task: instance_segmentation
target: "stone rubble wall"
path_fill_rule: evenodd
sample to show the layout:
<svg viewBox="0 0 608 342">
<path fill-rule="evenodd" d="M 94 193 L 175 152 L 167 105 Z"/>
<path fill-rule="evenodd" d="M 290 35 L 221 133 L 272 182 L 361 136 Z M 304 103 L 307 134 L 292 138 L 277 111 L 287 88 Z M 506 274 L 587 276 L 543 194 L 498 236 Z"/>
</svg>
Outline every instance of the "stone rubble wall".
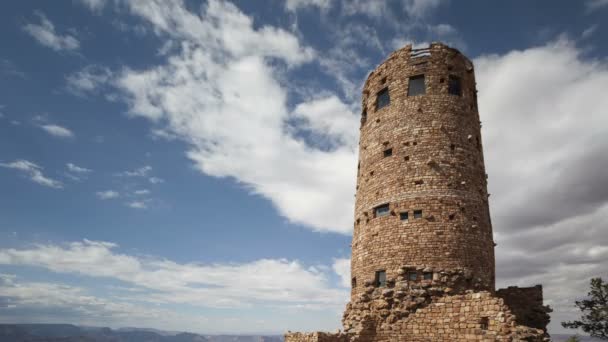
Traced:
<svg viewBox="0 0 608 342">
<path fill-rule="evenodd" d="M 549 340 L 545 330 L 546 326 L 532 327 L 520 325 L 516 316 L 502 298 L 488 291 L 471 289 L 480 286 L 468 270 L 448 270 L 434 269 L 435 279 L 424 281 L 407 281 L 406 276 L 410 266 L 401 267 L 399 276 L 395 279 L 388 279 L 386 287 L 377 287 L 372 283 L 365 284 L 364 291 L 347 305 L 343 318 L 344 332 L 333 333 L 287 333 L 285 342 L 313 342 L 317 341 L 340 342 L 381 342 L 404 341 L 420 342 L 443 341 L 519 341 L 540 342 Z M 517 297 L 521 293 L 538 295 L 538 290 L 520 289 L 508 291 Z"/>
<path fill-rule="evenodd" d="M 545 330 L 550 320 L 549 314 L 553 310 L 547 306 L 543 305 L 542 285 L 537 285 L 533 287 L 519 287 L 511 286 L 505 289 L 500 289 L 496 291 L 496 296 L 502 298 L 507 305 L 516 316 L 517 318 L 516 322 L 522 325 Z"/>
</svg>

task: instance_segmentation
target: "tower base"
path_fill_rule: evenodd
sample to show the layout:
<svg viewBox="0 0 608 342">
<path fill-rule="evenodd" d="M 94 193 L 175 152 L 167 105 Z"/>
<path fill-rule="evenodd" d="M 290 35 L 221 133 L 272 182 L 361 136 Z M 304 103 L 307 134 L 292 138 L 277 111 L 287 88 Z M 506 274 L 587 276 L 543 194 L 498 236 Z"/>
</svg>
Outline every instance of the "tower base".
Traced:
<svg viewBox="0 0 608 342">
<path fill-rule="evenodd" d="M 439 270 L 440 278 L 426 281 L 407 281 L 403 275 L 394 280 L 388 281 L 386 287 L 376 287 L 370 282 L 366 283 L 365 291 L 347 305 L 343 319 L 344 332 L 332 333 L 286 333 L 284 342 L 342 342 L 411 341 L 415 342 L 448 341 L 550 341 L 545 328 L 549 322 L 548 312 L 552 310 L 542 304 L 542 286 L 527 288 L 510 287 L 496 292 L 469 290 L 471 282 L 464 271 L 451 271 Z"/>
</svg>

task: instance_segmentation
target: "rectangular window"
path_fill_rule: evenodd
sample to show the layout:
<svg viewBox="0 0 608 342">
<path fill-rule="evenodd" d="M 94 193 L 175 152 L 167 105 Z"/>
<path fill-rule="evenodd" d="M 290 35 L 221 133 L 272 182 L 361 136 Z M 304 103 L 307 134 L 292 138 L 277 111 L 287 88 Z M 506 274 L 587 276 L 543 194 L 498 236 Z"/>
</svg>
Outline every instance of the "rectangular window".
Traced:
<svg viewBox="0 0 608 342">
<path fill-rule="evenodd" d="M 488 330 L 489 324 L 489 318 L 487 317 L 482 317 L 480 320 L 480 328 L 483 330 Z"/>
<path fill-rule="evenodd" d="M 433 273 L 431 272 L 424 272 L 423 275 L 423 279 L 426 280 L 432 280 L 433 278 Z"/>
<path fill-rule="evenodd" d="M 389 204 L 384 204 L 374 208 L 374 216 L 377 217 L 387 216 L 389 213 Z"/>
<path fill-rule="evenodd" d="M 408 273 L 408 280 L 413 281 L 417 280 L 417 272 L 413 271 Z"/>
<path fill-rule="evenodd" d="M 384 157 L 388 157 L 392 156 L 393 153 L 392 148 L 391 148 L 384 150 L 384 152 L 383 153 Z"/>
<path fill-rule="evenodd" d="M 422 218 L 422 210 L 414 210 L 414 218 Z"/>
<path fill-rule="evenodd" d="M 400 215 L 400 220 L 403 221 L 408 221 L 409 217 L 409 213 L 407 212 L 401 212 Z"/>
<path fill-rule="evenodd" d="M 367 118 L 367 113 L 365 109 L 364 108 L 362 112 L 361 119 L 364 123 L 365 122 Z"/>
<path fill-rule="evenodd" d="M 377 287 L 385 287 L 386 285 L 386 272 L 383 270 L 379 270 L 381 271 L 376 271 L 375 276 L 375 282 Z"/>
<path fill-rule="evenodd" d="M 423 75 L 419 75 L 417 76 L 409 77 L 408 94 L 406 95 L 411 96 L 424 95 L 425 93 L 425 76 Z"/>
<path fill-rule="evenodd" d="M 351 281 L 351 285 L 353 289 L 355 289 L 357 284 L 356 281 L 356 277 L 353 277 Z"/>
<path fill-rule="evenodd" d="M 459 77 L 453 76 L 449 76 L 448 91 L 449 94 L 454 95 L 461 96 L 462 94 L 461 84 L 461 80 Z"/>
<path fill-rule="evenodd" d="M 388 87 L 383 89 L 377 94 L 376 106 L 376 110 L 378 110 L 390 104 L 390 99 Z"/>
</svg>

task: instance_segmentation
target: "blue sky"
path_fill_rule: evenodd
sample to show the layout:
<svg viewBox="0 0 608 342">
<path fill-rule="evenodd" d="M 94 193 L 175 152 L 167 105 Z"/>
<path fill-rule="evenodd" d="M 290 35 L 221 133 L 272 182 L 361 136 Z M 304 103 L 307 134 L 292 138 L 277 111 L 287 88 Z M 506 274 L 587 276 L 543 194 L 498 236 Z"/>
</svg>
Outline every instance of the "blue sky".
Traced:
<svg viewBox="0 0 608 342">
<path fill-rule="evenodd" d="M 348 294 L 349 264 L 361 86 L 367 74 L 392 51 L 409 43 L 422 47 L 432 41 L 444 41 L 471 57 L 475 62 L 497 253 L 498 286 L 545 284 L 545 300 L 555 308 L 551 331 L 560 332 L 559 321 L 574 318 L 573 299 L 585 291 L 590 277 L 606 275 L 608 260 L 608 178 L 603 170 L 608 166 L 607 66 L 608 2 L 604 0 L 570 1 L 481 1 L 419 0 L 367 1 L 357 0 L 219 1 L 173 1 L 74 0 L 57 2 L 27 1 L 1 3 L 0 17 L 0 177 L 0 322 L 54 322 L 114 326 L 136 326 L 210 333 L 278 333 L 288 330 L 337 330 Z"/>
</svg>

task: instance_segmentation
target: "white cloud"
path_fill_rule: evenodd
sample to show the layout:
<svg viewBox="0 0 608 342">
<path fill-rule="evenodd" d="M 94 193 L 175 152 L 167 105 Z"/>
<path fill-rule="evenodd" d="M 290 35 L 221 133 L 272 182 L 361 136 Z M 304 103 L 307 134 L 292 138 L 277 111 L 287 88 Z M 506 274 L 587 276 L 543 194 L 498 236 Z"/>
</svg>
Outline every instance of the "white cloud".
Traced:
<svg viewBox="0 0 608 342">
<path fill-rule="evenodd" d="M 141 189 L 134 191 L 134 194 L 137 195 L 149 195 L 151 193 L 150 190 L 146 189 Z"/>
<path fill-rule="evenodd" d="M 100 12 L 106 5 L 108 1 L 106 0 L 76 0 L 94 12 Z"/>
<path fill-rule="evenodd" d="M 107 190 L 105 191 L 101 191 L 96 193 L 96 194 L 100 199 L 104 200 L 116 198 L 120 196 L 120 195 L 117 191 L 111 190 Z"/>
<path fill-rule="evenodd" d="M 72 163 L 67 163 L 66 166 L 68 170 L 72 172 L 81 174 L 86 173 L 84 174 L 89 173 L 93 171 L 90 169 L 78 166 Z"/>
<path fill-rule="evenodd" d="M 575 297 L 584 294 L 589 277 L 608 273 L 608 235 L 602 228 L 608 220 L 608 177 L 604 171 L 608 166 L 608 118 L 605 114 L 608 100 L 602 93 L 608 88 L 608 66 L 605 62 L 586 59 L 572 42 L 561 40 L 546 45 L 500 55 L 483 56 L 475 59 L 479 96 L 479 108 L 483 126 L 484 150 L 489 183 L 491 209 L 497 244 L 497 272 L 499 283 L 506 285 L 511 282 L 527 285 L 537 282 L 545 284 L 545 298 L 556 308 L 551 326 L 554 331 L 560 330 L 558 316 L 561 320 L 574 318 L 570 309 Z"/>
<path fill-rule="evenodd" d="M 72 131 L 65 127 L 54 124 L 44 124 L 39 126 L 41 128 L 49 134 L 60 138 L 72 138 L 74 137 L 74 133 Z"/>
<path fill-rule="evenodd" d="M 167 131 L 190 143 L 188 155 L 202 172 L 217 177 L 233 177 L 256 193 L 271 199 L 282 214 L 293 222 L 308 224 L 316 229 L 349 232 L 351 227 L 355 177 L 356 147 L 354 143 L 358 118 L 336 99 L 312 100 L 310 104 L 300 106 L 298 113 L 291 113 L 286 106 L 287 92 L 281 86 L 268 57 L 278 59 L 292 66 L 308 61 L 312 56 L 311 49 L 300 46 L 297 38 L 289 33 L 272 27 L 265 27 L 255 30 L 251 19 L 243 14 L 233 5 L 220 1 L 210 1 L 199 18 L 175 3 L 155 2 L 133 3 L 132 11 L 152 23 L 157 31 L 181 40 L 182 51 L 168 58 L 168 64 L 142 71 L 127 70 L 119 77 L 118 85 L 128 96 L 131 114 L 145 117 L 156 122 L 167 122 Z M 314 134 L 325 135 L 328 141 L 349 141 L 327 150 L 317 149 L 287 127 L 291 119 L 311 117 L 323 109 L 323 105 L 341 110 L 334 123 L 329 119 L 308 125 Z M 249 41 L 258 44 L 248 49 L 242 48 L 250 45 Z M 330 186 L 334 191 L 326 192 Z"/>
<path fill-rule="evenodd" d="M 131 208 L 138 209 L 147 209 L 147 205 L 145 201 L 132 201 L 127 203 L 127 206 Z"/>
<path fill-rule="evenodd" d="M 148 165 L 144 166 L 134 170 L 129 171 L 125 171 L 118 174 L 119 176 L 132 177 L 147 177 L 150 172 L 151 170 L 152 172 L 152 167 Z"/>
<path fill-rule="evenodd" d="M 285 2 L 285 6 L 288 11 L 294 12 L 299 9 L 311 7 L 316 7 L 323 10 L 327 10 L 332 4 L 332 0 L 288 0 Z"/>
<path fill-rule="evenodd" d="M 8 168 L 18 170 L 28 175 L 28 176 L 32 181 L 41 185 L 49 187 L 58 189 L 63 188 L 62 183 L 56 180 L 47 177 L 43 175 L 42 170 L 43 168 L 32 162 L 25 160 L 17 160 L 10 163 L 0 163 L 0 167 Z"/>
<path fill-rule="evenodd" d="M 152 184 L 158 184 L 166 182 L 162 179 L 158 177 L 151 177 L 147 179 L 149 180 L 148 181 Z"/>
<path fill-rule="evenodd" d="M 209 318 L 195 314 L 184 314 L 168 309 L 161 308 L 156 305 L 145 305 L 118 298 L 107 298 L 91 295 L 87 289 L 61 283 L 25 281 L 13 275 L 0 274 L 0 295 L 5 305 L 0 307 L 2 313 L 1 322 L 9 323 L 59 323 L 74 322 L 78 324 L 93 326 L 107 325 L 116 327 L 133 326 L 147 326 L 159 328 L 159 324 L 168 327 L 186 330 L 207 322 Z"/>
<path fill-rule="evenodd" d="M 588 12 L 590 12 L 601 9 L 602 8 L 608 6 L 608 0 L 587 0 L 585 3 L 585 5 L 587 9 Z"/>
<path fill-rule="evenodd" d="M 79 95 L 83 95 L 89 93 L 94 93 L 98 91 L 100 87 L 104 86 L 112 80 L 113 75 L 111 71 L 107 68 L 94 65 L 89 65 L 81 70 L 71 74 L 66 77 L 67 85 L 67 89 L 74 94 Z"/>
<path fill-rule="evenodd" d="M 149 257 L 139 257 L 113 252 L 117 247 L 114 243 L 84 240 L 83 242 L 73 242 L 66 246 L 54 245 L 36 245 L 28 249 L 0 249 L 0 264 L 8 265 L 41 267 L 57 273 L 78 274 L 98 278 L 106 278 L 118 280 L 147 291 L 133 294 L 131 299 L 146 303 L 169 304 L 186 304 L 205 307 L 242 308 L 257 304 L 286 306 L 295 305 L 319 305 L 326 308 L 341 309 L 348 298 L 348 290 L 331 287 L 328 275 L 315 267 L 306 267 L 297 261 L 290 261 L 283 259 L 262 259 L 247 263 L 212 264 L 178 263 L 168 260 Z"/>
<path fill-rule="evenodd" d="M 64 35 L 60 35 L 56 32 L 54 26 L 46 17 L 43 13 L 37 11 L 37 14 L 40 19 L 40 24 L 28 24 L 23 27 L 23 30 L 36 39 L 39 43 L 56 51 L 69 50 L 75 50 L 79 48 L 79 41 L 73 36 L 68 34 Z"/>
<path fill-rule="evenodd" d="M 351 258 L 342 258 L 334 260 L 332 267 L 335 273 L 340 277 L 342 286 L 350 289 L 351 285 L 351 269 L 350 271 L 351 263 Z"/>
</svg>

